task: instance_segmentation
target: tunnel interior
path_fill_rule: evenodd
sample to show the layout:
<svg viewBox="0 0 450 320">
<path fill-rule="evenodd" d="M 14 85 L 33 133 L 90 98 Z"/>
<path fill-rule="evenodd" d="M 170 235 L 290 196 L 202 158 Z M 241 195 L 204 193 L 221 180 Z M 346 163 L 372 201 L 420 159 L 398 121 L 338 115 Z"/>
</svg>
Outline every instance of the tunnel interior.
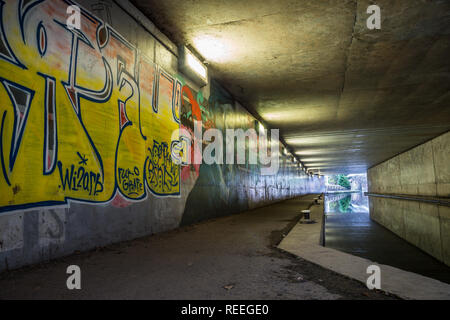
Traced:
<svg viewBox="0 0 450 320">
<path fill-rule="evenodd" d="M 450 18 L 450 1 L 435 0 L 322 0 L 181 1 L 177 0 L 73 0 L 0 1 L 0 298 L 30 296 L 29 283 L 37 283 L 41 274 L 48 282 L 40 296 L 72 298 L 77 294 L 56 286 L 66 258 L 87 267 L 92 281 L 82 298 L 114 298 L 145 297 L 169 299 L 175 297 L 254 299 L 352 298 L 411 299 L 432 297 L 450 299 Z M 366 291 L 367 268 L 375 265 L 383 271 L 385 291 Z M 120 289 L 99 276 L 104 269 L 128 285 Z M 22 268 L 55 262 L 54 267 L 27 271 Z M 269 284 L 270 290 L 250 290 L 259 281 Z M 250 281 L 241 275 L 246 268 L 253 272 Z M 181 265 L 192 271 L 184 281 Z M 179 285 L 183 290 L 171 290 L 168 283 Z M 207 279 L 217 287 L 208 292 Z M 311 220 L 302 214 L 309 209 Z M 107 260 L 115 261 L 108 270 Z M 199 292 L 192 291 L 198 281 Z M 97 264 L 88 263 L 91 255 Z"/>
</svg>

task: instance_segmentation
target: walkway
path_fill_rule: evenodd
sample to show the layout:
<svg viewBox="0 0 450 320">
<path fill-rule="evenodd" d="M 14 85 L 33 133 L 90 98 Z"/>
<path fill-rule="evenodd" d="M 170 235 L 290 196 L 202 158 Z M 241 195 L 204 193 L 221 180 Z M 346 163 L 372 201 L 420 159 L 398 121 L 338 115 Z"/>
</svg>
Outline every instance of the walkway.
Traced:
<svg viewBox="0 0 450 320">
<path fill-rule="evenodd" d="M 49 263 L 0 274 L 0 299 L 18 298 L 23 299 L 392 299 L 393 297 L 368 290 L 364 285 L 281 251 L 275 247 L 298 220 L 300 210 L 308 207 L 314 196 L 310 195 L 282 202 L 240 214 L 208 221 L 161 234 L 150 236 L 84 253 L 77 254 Z M 80 266 L 82 273 L 82 289 L 69 291 L 66 287 L 66 267 L 73 264 Z"/>
</svg>

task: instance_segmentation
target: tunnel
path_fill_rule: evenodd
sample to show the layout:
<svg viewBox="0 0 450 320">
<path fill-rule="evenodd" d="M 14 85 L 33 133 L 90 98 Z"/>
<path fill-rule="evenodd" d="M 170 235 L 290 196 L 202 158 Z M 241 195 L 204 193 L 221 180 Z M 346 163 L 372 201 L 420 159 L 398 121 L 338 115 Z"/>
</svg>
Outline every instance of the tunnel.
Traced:
<svg viewBox="0 0 450 320">
<path fill-rule="evenodd" d="M 254 0 L 240 1 L 192 0 L 0 0 L 0 300 L 201 300 L 206 304 L 180 303 L 172 308 L 174 319 L 186 316 L 227 317 L 239 315 L 276 316 L 279 309 L 269 301 L 297 302 L 301 300 L 450 300 L 450 2 L 441 0 Z M 242 301 L 236 305 L 224 304 L 226 300 Z"/>
</svg>

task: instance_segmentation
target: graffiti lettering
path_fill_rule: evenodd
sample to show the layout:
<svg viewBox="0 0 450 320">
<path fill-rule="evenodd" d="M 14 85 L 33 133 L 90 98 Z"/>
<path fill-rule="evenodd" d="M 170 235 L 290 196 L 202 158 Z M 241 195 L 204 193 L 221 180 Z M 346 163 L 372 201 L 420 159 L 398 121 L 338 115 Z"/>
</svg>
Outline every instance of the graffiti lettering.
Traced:
<svg viewBox="0 0 450 320">
<path fill-rule="evenodd" d="M 171 134 L 180 128 L 180 113 L 182 94 L 185 89 L 180 80 L 159 67 L 107 24 L 71 1 L 59 0 L 41 0 L 17 2 L 0 0 L 0 102 L 0 177 L 0 212 L 33 207 L 65 204 L 70 200 L 104 203 L 113 199 L 121 203 L 146 199 L 149 192 L 159 196 L 178 196 L 180 192 L 180 165 L 172 163 L 172 148 L 179 148 L 179 137 Z M 71 10 L 68 21 L 68 3 L 78 10 Z"/>
<path fill-rule="evenodd" d="M 148 160 L 147 170 L 148 174 L 147 179 L 148 183 L 156 193 L 163 193 L 173 189 L 173 187 L 179 186 L 179 166 L 173 163 L 172 160 L 171 153 L 167 144 L 154 141 L 153 147 L 148 149 L 150 153 Z"/>
<path fill-rule="evenodd" d="M 143 183 L 139 177 L 139 170 L 136 166 L 132 172 L 130 169 L 125 169 L 119 168 L 119 172 L 118 183 L 122 186 L 122 190 L 126 191 L 128 195 L 131 195 L 140 193 L 143 189 Z"/>
<path fill-rule="evenodd" d="M 61 185 L 64 192 L 66 189 L 76 191 L 81 190 L 88 191 L 89 195 L 93 195 L 95 196 L 102 192 L 104 188 L 100 178 L 100 173 L 96 173 L 91 171 L 86 171 L 84 167 L 80 166 L 76 168 L 73 164 L 68 168 L 64 170 L 62 164 L 59 160 L 57 164 L 59 170 Z"/>
</svg>

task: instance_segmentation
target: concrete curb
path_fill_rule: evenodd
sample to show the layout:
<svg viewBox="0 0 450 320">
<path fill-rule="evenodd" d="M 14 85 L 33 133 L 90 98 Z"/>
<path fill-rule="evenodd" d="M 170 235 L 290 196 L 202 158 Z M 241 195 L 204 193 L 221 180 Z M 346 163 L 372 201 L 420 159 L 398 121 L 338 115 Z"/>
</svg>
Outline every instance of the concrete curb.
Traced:
<svg viewBox="0 0 450 320">
<path fill-rule="evenodd" d="M 323 205 L 311 207 L 311 218 L 318 222 L 314 224 L 303 224 L 297 223 L 287 236 L 279 243 L 278 248 L 330 270 L 359 281 L 365 284 L 369 275 L 366 272 L 368 266 L 373 265 L 379 266 L 381 270 L 381 290 L 398 296 L 405 299 L 434 300 L 450 300 L 450 285 L 434 279 L 386 265 L 381 264 L 336 250 L 324 247 L 320 245 L 320 236 L 322 231 L 323 209 Z"/>
</svg>

